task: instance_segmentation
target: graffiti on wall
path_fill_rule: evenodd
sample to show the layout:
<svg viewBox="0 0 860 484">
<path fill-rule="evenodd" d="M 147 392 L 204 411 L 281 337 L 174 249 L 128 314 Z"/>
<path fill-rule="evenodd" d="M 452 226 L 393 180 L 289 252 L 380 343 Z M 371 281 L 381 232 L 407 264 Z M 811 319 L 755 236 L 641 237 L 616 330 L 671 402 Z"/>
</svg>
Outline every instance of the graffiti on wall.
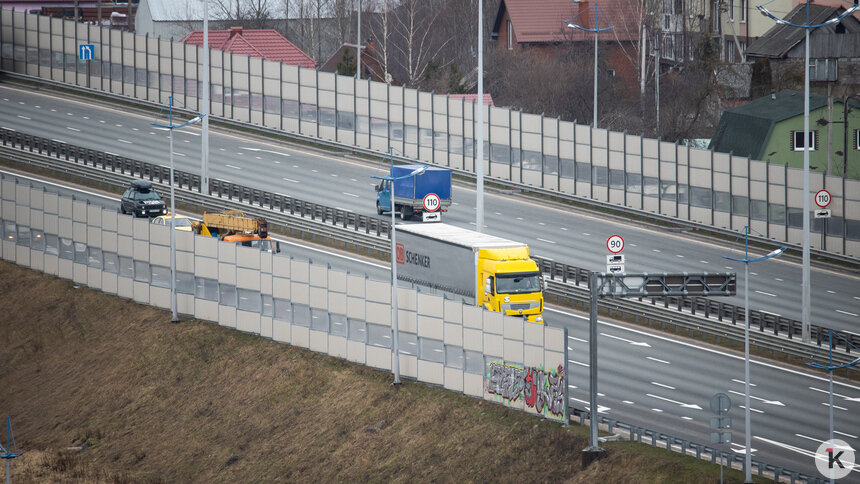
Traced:
<svg viewBox="0 0 860 484">
<path fill-rule="evenodd" d="M 564 389 L 565 381 L 564 368 L 560 365 L 557 369 L 548 371 L 538 367 L 525 367 L 497 362 L 491 362 L 488 369 L 487 380 L 487 392 L 496 395 L 509 403 L 513 403 L 522 398 L 526 406 L 532 408 L 538 413 L 564 419 Z"/>
</svg>

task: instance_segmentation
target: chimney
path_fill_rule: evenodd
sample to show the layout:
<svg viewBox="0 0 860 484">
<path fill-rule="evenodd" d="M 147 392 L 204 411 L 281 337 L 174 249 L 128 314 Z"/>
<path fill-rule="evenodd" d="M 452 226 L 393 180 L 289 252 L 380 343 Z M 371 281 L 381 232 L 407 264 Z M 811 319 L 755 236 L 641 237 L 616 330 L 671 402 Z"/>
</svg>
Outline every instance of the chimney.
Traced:
<svg viewBox="0 0 860 484">
<path fill-rule="evenodd" d="M 578 6 L 578 16 L 579 22 L 575 22 L 583 27 L 588 28 L 594 28 L 591 19 L 591 10 L 589 10 L 589 1 L 580 1 L 576 3 Z"/>
<path fill-rule="evenodd" d="M 229 30 L 229 37 L 231 38 L 237 35 L 242 35 L 242 30 L 244 29 L 240 26 L 231 26 Z"/>
</svg>

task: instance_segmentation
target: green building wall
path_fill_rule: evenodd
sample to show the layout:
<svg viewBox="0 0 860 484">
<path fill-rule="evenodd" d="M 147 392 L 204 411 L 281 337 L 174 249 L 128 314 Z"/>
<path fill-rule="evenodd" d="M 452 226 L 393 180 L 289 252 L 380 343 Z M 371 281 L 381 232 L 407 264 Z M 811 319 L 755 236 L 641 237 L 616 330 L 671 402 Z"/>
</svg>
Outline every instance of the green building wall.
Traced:
<svg viewBox="0 0 860 484">
<path fill-rule="evenodd" d="M 827 120 L 827 106 L 810 111 L 810 130 L 817 133 L 817 149 L 810 152 L 810 170 L 821 172 L 827 172 L 828 127 L 831 131 L 831 176 L 842 176 L 846 159 L 843 154 L 845 140 L 843 103 L 834 101 L 832 125 L 821 125 L 817 122 L 821 119 Z M 803 151 L 793 151 L 792 131 L 803 131 L 803 114 L 777 123 L 761 155 L 761 160 L 768 160 L 772 163 L 786 164 L 790 167 L 803 169 Z M 860 106 L 851 104 L 849 108 L 847 141 L 848 145 L 847 158 L 847 168 L 848 178 L 860 179 L 860 153 L 856 146 L 857 130 L 860 130 Z"/>
</svg>

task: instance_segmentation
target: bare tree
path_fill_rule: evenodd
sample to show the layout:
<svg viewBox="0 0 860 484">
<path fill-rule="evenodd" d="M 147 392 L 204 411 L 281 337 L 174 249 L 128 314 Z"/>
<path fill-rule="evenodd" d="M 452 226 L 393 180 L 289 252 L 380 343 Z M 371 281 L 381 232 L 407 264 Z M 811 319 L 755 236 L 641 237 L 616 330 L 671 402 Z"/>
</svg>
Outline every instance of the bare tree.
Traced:
<svg viewBox="0 0 860 484">
<path fill-rule="evenodd" d="M 404 84 L 411 87 L 417 86 L 424 77 L 433 61 L 438 68 L 445 68 L 451 63 L 450 59 L 437 59 L 437 56 L 450 41 L 433 35 L 443 6 L 439 0 L 403 0 L 393 12 L 392 25 L 396 40 L 392 45 L 394 50 L 399 54 L 393 59 L 399 66 L 403 73 Z"/>
</svg>

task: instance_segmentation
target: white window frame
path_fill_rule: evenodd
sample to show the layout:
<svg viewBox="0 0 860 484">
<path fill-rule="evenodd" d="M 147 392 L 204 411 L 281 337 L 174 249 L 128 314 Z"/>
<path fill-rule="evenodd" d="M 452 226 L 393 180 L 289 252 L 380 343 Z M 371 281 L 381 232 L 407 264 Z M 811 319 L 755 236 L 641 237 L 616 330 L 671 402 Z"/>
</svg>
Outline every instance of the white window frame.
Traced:
<svg viewBox="0 0 860 484">
<path fill-rule="evenodd" d="M 860 151 L 860 129 L 856 129 L 854 133 L 854 149 Z"/>
<path fill-rule="evenodd" d="M 747 4 L 748 0 L 740 0 L 740 23 L 746 23 L 747 19 Z"/>
<path fill-rule="evenodd" d="M 507 49 L 509 50 L 513 50 L 513 40 L 512 23 L 510 19 L 508 19 L 507 22 Z"/>
<path fill-rule="evenodd" d="M 804 146 L 802 145 L 798 146 L 799 139 L 802 139 L 803 130 L 798 130 L 796 131 L 792 131 L 791 134 L 792 151 L 804 151 Z M 817 130 L 810 130 L 808 134 L 807 142 L 811 141 L 809 151 L 816 151 L 816 142 L 818 135 Z"/>
<path fill-rule="evenodd" d="M 729 0 L 729 5 L 728 9 L 729 17 L 729 21 L 732 22 L 734 21 L 734 0 Z"/>
</svg>

